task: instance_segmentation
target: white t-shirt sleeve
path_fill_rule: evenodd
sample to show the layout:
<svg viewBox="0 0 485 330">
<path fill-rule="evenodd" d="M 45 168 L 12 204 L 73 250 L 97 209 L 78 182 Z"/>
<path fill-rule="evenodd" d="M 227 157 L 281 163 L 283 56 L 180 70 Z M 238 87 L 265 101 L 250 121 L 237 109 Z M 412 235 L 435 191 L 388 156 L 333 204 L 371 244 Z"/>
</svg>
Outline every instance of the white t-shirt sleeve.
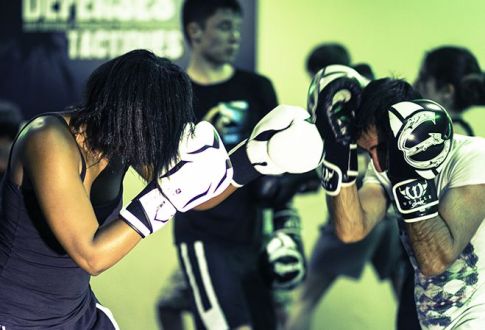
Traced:
<svg viewBox="0 0 485 330">
<path fill-rule="evenodd" d="M 450 188 L 468 185 L 485 184 L 485 139 L 479 138 L 468 138 L 466 142 L 457 150 L 450 161 L 450 165 L 448 168 L 449 174 L 447 172 L 449 180 L 448 187 Z"/>
</svg>

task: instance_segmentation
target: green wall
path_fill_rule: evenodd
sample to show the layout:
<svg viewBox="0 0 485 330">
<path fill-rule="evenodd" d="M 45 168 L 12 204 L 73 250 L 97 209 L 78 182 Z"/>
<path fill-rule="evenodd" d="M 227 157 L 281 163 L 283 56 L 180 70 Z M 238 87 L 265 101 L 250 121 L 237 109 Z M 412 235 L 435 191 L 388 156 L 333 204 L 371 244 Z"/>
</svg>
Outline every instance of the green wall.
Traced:
<svg viewBox="0 0 485 330">
<path fill-rule="evenodd" d="M 414 79 L 424 51 L 443 44 L 453 44 L 465 46 L 472 50 L 481 61 L 485 64 L 485 2 L 478 0 L 409 0 L 405 1 L 377 0 L 299 0 L 262 0 L 259 4 L 258 33 L 257 48 L 258 70 L 273 79 L 282 102 L 297 104 L 304 104 L 308 79 L 304 70 L 304 63 L 307 55 L 314 46 L 322 42 L 337 41 L 344 43 L 350 51 L 355 62 L 367 62 L 372 65 L 378 77 L 392 74 L 409 79 Z"/>
<path fill-rule="evenodd" d="M 271 78 L 276 88 L 281 103 L 305 105 L 309 80 L 304 69 L 304 62 L 309 51 L 320 42 L 338 41 L 347 45 L 352 54 L 354 62 L 366 62 L 371 64 L 377 76 L 395 75 L 412 81 L 415 77 L 424 51 L 443 44 L 454 44 L 467 47 L 473 51 L 485 67 L 485 2 L 478 0 L 410 0 L 406 1 L 364 0 L 298 0 L 260 0 L 258 11 L 257 67 L 260 72 Z M 122 329 L 133 330 L 145 330 L 156 329 L 155 304 L 160 288 L 167 283 L 169 274 L 176 264 L 176 255 L 172 243 L 172 228 L 170 224 L 164 230 L 146 239 L 116 266 L 92 280 L 92 285 L 102 303 L 111 308 Z M 318 308 L 314 322 L 314 329 L 349 330 L 385 330 L 392 329 L 396 306 L 389 284 L 378 281 L 372 268 L 367 267 L 360 282 L 341 278 L 331 289 Z M 318 233 L 318 227 L 325 218 L 323 195 L 320 193 L 297 198 L 296 202 L 304 221 L 304 239 L 309 253 Z M 479 134 L 485 136 L 483 109 L 476 108 L 467 114 Z M 133 196 L 142 184 L 130 173 L 126 180 L 126 200 Z"/>
</svg>

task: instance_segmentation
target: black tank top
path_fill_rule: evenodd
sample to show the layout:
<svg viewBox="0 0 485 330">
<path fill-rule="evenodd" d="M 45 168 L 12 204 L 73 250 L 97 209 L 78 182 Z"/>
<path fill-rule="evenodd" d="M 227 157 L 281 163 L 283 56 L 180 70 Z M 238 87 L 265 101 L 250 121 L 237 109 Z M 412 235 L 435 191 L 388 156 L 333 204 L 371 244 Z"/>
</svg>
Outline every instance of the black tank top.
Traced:
<svg viewBox="0 0 485 330">
<path fill-rule="evenodd" d="M 8 329 L 39 328 L 62 326 L 67 328 L 70 323 L 78 320 L 96 301 L 89 285 L 90 275 L 79 267 L 67 254 L 55 237 L 43 216 L 36 197 L 26 174 L 24 174 L 24 181 L 20 187 L 9 179 L 10 162 L 1 187 L 2 203 L 0 210 L 0 324 Z M 122 203 L 122 180 L 126 170 L 121 163 L 115 160 L 108 165 L 93 183 L 91 195 L 91 199 L 98 221 L 102 224 L 117 217 Z M 86 164 L 81 153 L 82 163 L 81 179 L 85 180 Z M 68 128 L 64 119 L 58 114 L 46 114 L 59 118 Z M 109 187 L 106 195 L 102 193 Z"/>
</svg>

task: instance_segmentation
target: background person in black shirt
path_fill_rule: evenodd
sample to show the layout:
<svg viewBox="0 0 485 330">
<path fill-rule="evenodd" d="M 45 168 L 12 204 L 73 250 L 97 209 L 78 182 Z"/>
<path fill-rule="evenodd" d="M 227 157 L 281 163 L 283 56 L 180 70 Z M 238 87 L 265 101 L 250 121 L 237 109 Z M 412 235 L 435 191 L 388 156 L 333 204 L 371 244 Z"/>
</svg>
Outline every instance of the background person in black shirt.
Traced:
<svg viewBox="0 0 485 330">
<path fill-rule="evenodd" d="M 261 193 L 261 184 L 256 182 L 239 189 L 221 204 L 210 210 L 179 214 L 175 223 L 175 240 L 181 264 L 191 288 L 188 292 L 184 286 L 184 279 L 175 273 L 174 280 L 164 292 L 158 306 L 160 320 L 163 328 L 173 329 L 182 327 L 179 311 L 187 305 L 187 293 L 191 294 L 192 310 L 198 328 L 239 328 L 272 329 L 276 328 L 273 291 L 261 265 L 262 249 L 264 251 L 261 204 L 261 197 L 267 201 L 273 197 Z M 192 81 L 194 93 L 194 109 L 197 120 L 207 120 L 215 126 L 228 150 L 235 146 L 248 136 L 258 120 L 277 105 L 277 98 L 272 84 L 266 77 L 234 67 L 233 63 L 239 49 L 242 12 L 239 3 L 233 0 L 213 0 L 209 1 L 187 0 L 183 8 L 183 26 L 185 35 L 192 49 L 187 72 Z M 294 209 L 282 218 L 300 221 Z M 289 210 L 284 202 L 280 209 Z"/>
</svg>

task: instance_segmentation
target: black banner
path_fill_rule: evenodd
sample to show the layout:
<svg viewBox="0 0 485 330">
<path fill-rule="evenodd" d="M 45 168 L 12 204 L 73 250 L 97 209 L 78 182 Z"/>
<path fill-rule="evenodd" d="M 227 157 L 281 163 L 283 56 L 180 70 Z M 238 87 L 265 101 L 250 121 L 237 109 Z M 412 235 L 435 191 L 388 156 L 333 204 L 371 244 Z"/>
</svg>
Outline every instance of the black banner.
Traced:
<svg viewBox="0 0 485 330">
<path fill-rule="evenodd" d="M 180 22 L 182 0 L 8 0 L 2 2 L 0 16 L 0 98 L 18 104 L 27 118 L 39 113 L 50 111 L 59 111 L 69 105 L 79 102 L 85 81 L 94 68 L 107 60 L 137 48 L 146 48 L 160 56 L 167 57 L 183 67 L 187 64 L 190 50 L 185 43 Z M 235 64 L 244 69 L 255 70 L 255 0 L 245 0 L 241 2 L 244 14 L 240 52 Z"/>
</svg>

